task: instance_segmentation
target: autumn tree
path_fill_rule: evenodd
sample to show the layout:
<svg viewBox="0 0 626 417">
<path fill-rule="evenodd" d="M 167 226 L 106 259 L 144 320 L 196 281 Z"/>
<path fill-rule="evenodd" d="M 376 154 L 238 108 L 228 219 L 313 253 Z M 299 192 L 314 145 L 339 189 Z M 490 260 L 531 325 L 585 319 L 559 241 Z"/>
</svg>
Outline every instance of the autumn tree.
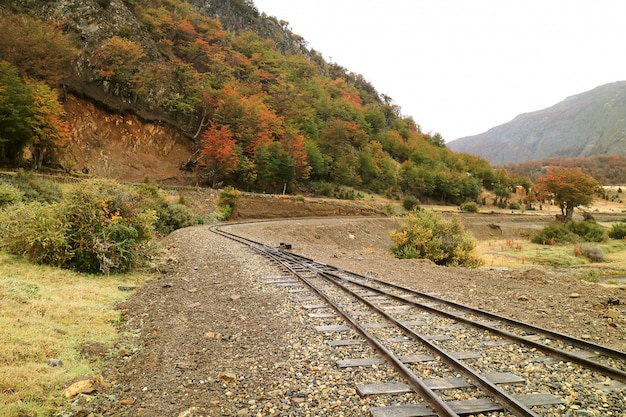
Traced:
<svg viewBox="0 0 626 417">
<path fill-rule="evenodd" d="M 496 197 L 493 205 L 504 208 L 511 196 L 512 188 L 509 177 L 507 173 L 504 169 L 500 169 L 495 173 L 495 177 L 491 187 Z"/>
<path fill-rule="evenodd" d="M 93 58 L 93 62 L 96 67 L 96 72 L 105 80 L 121 84 L 127 87 L 132 82 L 135 76 L 139 71 L 141 61 L 145 56 L 145 52 L 140 44 L 134 41 L 117 36 L 112 37 L 103 41 L 95 51 Z"/>
<path fill-rule="evenodd" d="M 29 143 L 33 156 L 33 164 L 35 169 L 40 169 L 44 161 L 65 145 L 69 139 L 69 125 L 66 119 L 65 111 L 59 102 L 56 93 L 50 89 L 47 85 L 41 82 L 34 82 L 30 84 L 33 102 L 32 111 L 32 116 L 29 122 L 31 133 L 31 137 Z"/>
<path fill-rule="evenodd" d="M 32 149 L 35 168 L 40 168 L 44 160 L 65 144 L 69 136 L 69 130 L 64 111 L 58 100 L 57 94 L 44 83 L 30 80 L 22 81 L 14 68 L 9 63 L 0 61 L 0 158 L 16 164 L 20 163 L 23 149 L 28 146 Z"/>
<path fill-rule="evenodd" d="M 381 193 L 389 190 L 396 184 L 396 167 L 391 157 L 383 151 L 382 145 L 377 141 L 371 141 L 359 154 L 359 163 L 358 172 L 363 183 L 376 192 Z"/>
<path fill-rule="evenodd" d="M 283 119 L 264 103 L 265 94 L 248 95 L 235 83 L 231 83 L 223 88 L 220 95 L 216 99 L 216 105 L 212 119 L 217 123 L 230 126 L 231 131 L 236 135 L 238 143 L 246 155 L 254 157 L 257 148 L 261 146 L 268 146 L 275 140 L 284 135 Z"/>
<path fill-rule="evenodd" d="M 545 177 L 538 178 L 540 194 L 543 198 L 551 198 L 559 205 L 564 222 L 571 221 L 573 216 L 574 208 L 581 206 L 589 206 L 594 200 L 597 192 L 600 186 L 594 178 L 582 172 L 581 168 L 550 167 Z"/>
<path fill-rule="evenodd" d="M 236 140 L 234 139 L 233 135 L 228 126 L 217 127 L 213 122 L 205 132 L 204 131 L 202 142 L 204 146 L 202 153 L 206 157 L 209 175 L 212 180 L 212 186 L 215 187 L 219 181 L 223 179 L 235 170 L 239 164 L 239 151 Z"/>
<path fill-rule="evenodd" d="M 78 53 L 67 36 L 63 34 L 60 27 L 34 18 L 26 15 L 0 15 L 0 25 L 3 31 L 3 36 L 0 36 L 0 55 L 2 59 L 9 62 L 16 67 L 22 76 L 47 81 L 50 85 L 58 86 L 61 80 L 69 75 L 71 61 L 76 57 Z"/>
<path fill-rule="evenodd" d="M 407 194 L 419 198 L 433 196 L 436 187 L 435 180 L 435 172 L 430 166 L 417 164 L 410 160 L 403 162 L 398 173 L 398 182 L 402 191 Z"/>
<path fill-rule="evenodd" d="M 259 189 L 266 191 L 277 193 L 281 192 L 285 193 L 288 186 L 295 178 L 295 165 L 293 160 L 278 142 L 272 142 L 271 144 L 259 146 L 257 149 L 254 160 L 258 175 L 257 182 Z"/>
<path fill-rule="evenodd" d="M 14 162 L 18 156 L 21 150 L 26 144 L 30 137 L 30 132 L 26 120 L 31 114 L 31 96 L 18 74 L 16 69 L 6 61 L 0 61 L 0 159 Z"/>
</svg>

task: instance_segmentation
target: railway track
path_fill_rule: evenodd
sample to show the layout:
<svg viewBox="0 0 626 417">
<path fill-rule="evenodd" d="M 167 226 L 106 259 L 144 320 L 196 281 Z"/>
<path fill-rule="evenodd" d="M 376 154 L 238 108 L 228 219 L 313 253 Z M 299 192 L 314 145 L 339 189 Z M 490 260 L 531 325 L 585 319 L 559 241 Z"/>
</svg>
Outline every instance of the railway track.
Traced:
<svg viewBox="0 0 626 417">
<path fill-rule="evenodd" d="M 337 361 L 337 367 L 349 369 L 383 366 L 394 366 L 397 375 L 393 380 L 375 381 L 355 387 L 361 396 L 386 396 L 389 405 L 370 408 L 369 413 L 375 417 L 442 416 L 476 415 L 489 416 L 525 416 L 564 415 L 562 394 L 568 386 L 554 386 L 554 374 L 566 385 L 570 375 L 584 375 L 589 390 L 624 390 L 626 386 L 626 353 L 426 294 L 370 277 L 343 270 L 293 253 L 283 247 L 271 247 L 230 233 L 217 225 L 211 229 L 216 233 L 246 245 L 274 261 L 282 271 L 280 276 L 267 279 L 269 283 L 290 288 L 290 292 L 304 294 L 301 300 L 310 317 L 320 321 L 315 330 L 323 332 L 329 345 L 341 350 L 343 359 Z M 370 346 L 371 356 L 364 356 L 362 345 Z M 578 395 L 572 387 L 568 395 Z"/>
</svg>

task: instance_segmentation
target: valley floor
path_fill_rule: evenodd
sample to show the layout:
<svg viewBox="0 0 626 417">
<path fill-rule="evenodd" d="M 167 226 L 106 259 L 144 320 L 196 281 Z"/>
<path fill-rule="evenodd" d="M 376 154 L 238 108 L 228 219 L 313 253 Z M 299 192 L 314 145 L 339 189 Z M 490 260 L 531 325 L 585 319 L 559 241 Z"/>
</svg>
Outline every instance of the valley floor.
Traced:
<svg viewBox="0 0 626 417">
<path fill-rule="evenodd" d="M 206 225 L 176 231 L 164 241 L 168 259 L 163 275 L 144 286 L 123 306 L 124 318 L 120 341 L 104 377 L 106 383 L 95 396 L 77 399 L 67 415 L 120 416 L 279 416 L 365 415 L 377 400 L 360 398 L 354 391 L 355 376 L 334 367 L 332 351 L 315 331 L 306 313 L 287 290 L 266 284 L 264 278 L 280 274 L 268 261 L 247 249 L 213 234 Z M 396 260 L 388 253 L 393 220 L 380 218 L 334 218 L 330 219 L 301 219 L 230 226 L 230 230 L 266 244 L 290 243 L 296 252 L 336 266 L 381 278 L 457 301 L 626 351 L 626 292 L 623 288 L 587 283 L 565 272 L 548 272 L 528 266 L 519 270 L 487 267 L 476 270 L 440 267 L 423 260 Z M 484 239 L 495 239 L 484 226 L 468 225 L 485 231 Z M 502 220 L 503 234 L 514 233 Z"/>
</svg>

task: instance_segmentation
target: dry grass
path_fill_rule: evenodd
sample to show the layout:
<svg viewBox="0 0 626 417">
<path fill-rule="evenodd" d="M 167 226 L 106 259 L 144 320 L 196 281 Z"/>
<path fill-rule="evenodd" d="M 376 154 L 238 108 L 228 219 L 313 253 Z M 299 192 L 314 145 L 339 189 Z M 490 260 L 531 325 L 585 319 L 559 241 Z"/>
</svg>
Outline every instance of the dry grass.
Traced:
<svg viewBox="0 0 626 417">
<path fill-rule="evenodd" d="M 569 269 L 573 275 L 586 279 L 586 277 L 595 277 L 599 281 L 618 282 L 610 279 L 612 275 L 622 277 L 626 276 L 626 240 L 610 240 L 604 243 L 590 244 L 599 247 L 605 255 L 605 260 L 601 262 L 593 262 L 580 255 L 573 244 L 563 245 L 538 245 L 524 239 L 512 239 L 508 240 L 489 239 L 478 242 L 477 252 L 485 267 L 498 267 L 514 269 L 521 269 L 542 266 L 552 267 L 558 269 Z"/>
<path fill-rule="evenodd" d="M 0 417 L 50 415 L 64 403 L 60 392 L 67 383 L 77 378 L 97 374 L 101 365 L 99 361 L 81 356 L 79 349 L 84 342 L 96 342 L 110 347 L 117 336 L 115 325 L 121 314 L 115 308 L 116 303 L 130 294 L 117 289 L 118 285 L 138 285 L 145 281 L 145 276 L 117 276 L 107 277 L 86 275 L 44 266 L 33 265 L 19 258 L 0 253 Z M 63 361 L 63 367 L 51 367 L 47 365 L 48 358 L 57 358 Z"/>
</svg>

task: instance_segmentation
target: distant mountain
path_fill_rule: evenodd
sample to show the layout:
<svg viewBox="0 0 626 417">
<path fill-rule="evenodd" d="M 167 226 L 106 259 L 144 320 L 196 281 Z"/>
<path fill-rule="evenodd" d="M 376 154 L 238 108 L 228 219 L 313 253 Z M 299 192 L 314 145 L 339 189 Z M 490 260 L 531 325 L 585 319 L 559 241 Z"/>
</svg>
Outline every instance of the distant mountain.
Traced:
<svg viewBox="0 0 626 417">
<path fill-rule="evenodd" d="M 592 90 L 572 96 L 549 108 L 519 115 L 510 122 L 493 128 L 482 134 L 460 138 L 447 144 L 450 149 L 456 152 L 463 152 L 480 156 L 488 160 L 491 164 L 498 165 L 531 161 L 553 157 L 560 158 L 589 157 L 598 155 L 611 154 L 626 156 L 626 81 L 620 81 L 596 87 Z"/>
</svg>

